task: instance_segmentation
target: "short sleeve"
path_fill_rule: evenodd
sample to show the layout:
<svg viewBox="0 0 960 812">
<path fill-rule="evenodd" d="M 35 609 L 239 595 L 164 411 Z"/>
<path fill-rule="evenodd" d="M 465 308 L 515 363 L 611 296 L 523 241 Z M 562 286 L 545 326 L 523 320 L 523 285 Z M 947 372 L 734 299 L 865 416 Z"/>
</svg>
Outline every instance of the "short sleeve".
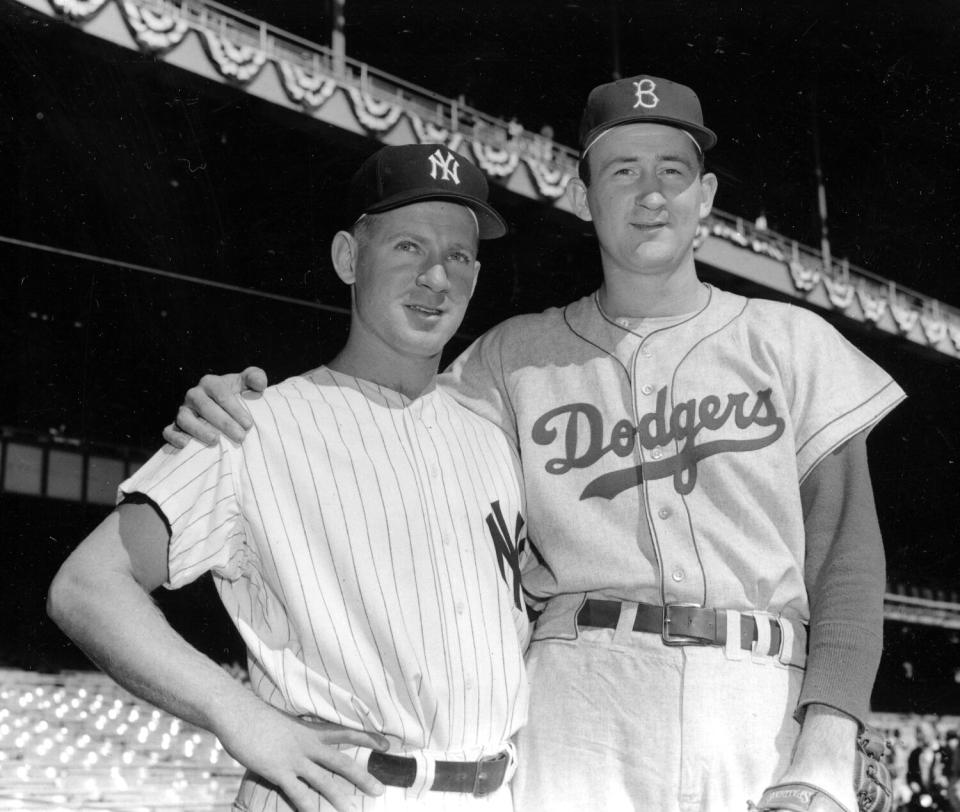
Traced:
<svg viewBox="0 0 960 812">
<path fill-rule="evenodd" d="M 163 515 L 171 532 L 168 556 L 169 579 L 165 586 L 172 589 L 183 587 L 209 570 L 231 580 L 240 576 L 245 558 L 245 539 L 230 450 L 225 439 L 218 446 L 208 447 L 194 441 L 181 451 L 165 445 L 132 476 L 119 485 L 119 499 L 137 492 L 146 496 Z"/>
<path fill-rule="evenodd" d="M 819 461 L 858 433 L 870 429 L 905 397 L 904 392 L 884 370 L 845 339 L 839 332 L 817 315 L 801 308 L 791 308 L 789 360 L 785 379 L 790 390 L 791 415 L 794 427 L 799 478 L 802 482 Z"/>
<path fill-rule="evenodd" d="M 515 446 L 518 444 L 516 415 L 510 401 L 503 361 L 507 336 L 506 325 L 501 325 L 487 332 L 466 349 L 440 377 L 440 382 L 460 404 L 500 427 Z"/>
</svg>

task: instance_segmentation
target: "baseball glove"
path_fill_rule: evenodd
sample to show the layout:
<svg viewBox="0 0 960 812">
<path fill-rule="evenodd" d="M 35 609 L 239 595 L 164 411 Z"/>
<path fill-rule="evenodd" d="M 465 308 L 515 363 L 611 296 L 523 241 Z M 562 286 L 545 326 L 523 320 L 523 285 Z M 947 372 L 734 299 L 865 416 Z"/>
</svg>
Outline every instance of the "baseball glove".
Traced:
<svg viewBox="0 0 960 812">
<path fill-rule="evenodd" d="M 888 745 L 881 735 L 873 729 L 866 728 L 857 739 L 854 774 L 854 782 L 859 812 L 893 812 L 893 801 L 891 779 L 884 757 Z M 850 812 L 826 791 L 812 784 L 796 782 L 775 785 L 765 790 L 758 804 L 749 803 L 747 808 L 753 812 Z"/>
</svg>

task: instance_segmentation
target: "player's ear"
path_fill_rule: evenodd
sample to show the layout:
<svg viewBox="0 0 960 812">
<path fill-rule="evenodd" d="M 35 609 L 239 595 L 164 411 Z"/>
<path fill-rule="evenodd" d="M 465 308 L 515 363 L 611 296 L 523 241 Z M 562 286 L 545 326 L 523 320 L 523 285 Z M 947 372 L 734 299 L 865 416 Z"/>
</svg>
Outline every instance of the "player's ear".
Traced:
<svg viewBox="0 0 960 812">
<path fill-rule="evenodd" d="M 331 256 L 334 268 L 339 278 L 347 285 L 352 285 L 356 279 L 356 267 L 359 248 L 356 238 L 347 231 L 338 231 L 334 236 L 331 246 Z"/>
<path fill-rule="evenodd" d="M 701 178 L 701 201 L 699 209 L 699 218 L 704 218 L 710 214 L 715 196 L 718 186 L 718 180 L 715 174 L 711 173 L 704 173 Z"/>
<path fill-rule="evenodd" d="M 474 261 L 474 273 L 470 293 L 471 298 L 474 293 L 479 277 L 481 265 L 479 261 Z"/>
<path fill-rule="evenodd" d="M 573 212 L 581 219 L 588 222 L 592 221 L 592 215 L 589 209 L 587 198 L 587 187 L 580 178 L 574 177 L 569 180 L 567 187 L 567 193 L 570 197 Z"/>
</svg>

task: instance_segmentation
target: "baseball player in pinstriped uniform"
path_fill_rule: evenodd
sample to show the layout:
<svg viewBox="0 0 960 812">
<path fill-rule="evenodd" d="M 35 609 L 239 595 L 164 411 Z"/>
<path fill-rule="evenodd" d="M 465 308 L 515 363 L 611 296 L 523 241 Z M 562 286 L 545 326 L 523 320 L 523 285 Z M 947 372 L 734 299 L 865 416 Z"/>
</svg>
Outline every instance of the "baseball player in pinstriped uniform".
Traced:
<svg viewBox="0 0 960 812">
<path fill-rule="evenodd" d="M 283 382 L 248 404 L 254 423 L 245 441 L 162 449 L 120 487 L 123 503 L 66 561 L 50 589 L 50 615 L 102 666 L 128 688 L 174 713 L 210 729 L 248 770 L 235 803 L 238 810 L 397 809 L 511 809 L 512 736 L 526 719 L 527 693 L 522 651 L 529 631 L 518 578 L 525 533 L 518 457 L 502 431 L 462 407 L 434 383 L 441 349 L 460 324 L 478 276 L 477 240 L 502 235 L 504 222 L 486 202 L 488 185 L 478 169 L 443 148 L 417 146 L 384 148 L 365 162 L 351 184 L 355 225 L 334 237 L 332 251 L 336 272 L 352 289 L 352 320 L 347 346 L 328 364 Z M 162 584 L 177 589 L 208 571 L 248 648 L 252 694 L 175 634 L 150 602 L 149 592 Z"/>
<path fill-rule="evenodd" d="M 532 540 L 540 553 L 523 575 L 526 592 L 542 611 L 527 656 L 531 690 L 530 722 L 518 735 L 520 762 L 513 792 L 519 809 L 730 812 L 759 799 L 762 809 L 855 810 L 855 738 L 865 716 L 881 650 L 884 561 L 866 457 L 865 434 L 904 396 L 897 384 L 817 316 L 797 307 L 729 294 L 699 282 L 692 254 L 698 224 L 711 210 L 718 179 L 703 168 L 703 154 L 717 139 L 703 124 L 699 101 L 690 88 L 649 75 L 602 84 L 589 95 L 581 129 L 581 176 L 570 187 L 575 212 L 597 229 L 604 283 L 596 293 L 561 309 L 512 319 L 478 339 L 440 380 L 463 403 L 515 436 L 521 452 Z M 202 383 L 178 414 L 178 425 L 209 439 L 211 427 L 243 434 L 214 404 L 215 397 L 239 423 L 247 420 L 229 391 L 260 384 L 250 375 Z M 173 426 L 164 435 L 180 443 Z"/>
</svg>

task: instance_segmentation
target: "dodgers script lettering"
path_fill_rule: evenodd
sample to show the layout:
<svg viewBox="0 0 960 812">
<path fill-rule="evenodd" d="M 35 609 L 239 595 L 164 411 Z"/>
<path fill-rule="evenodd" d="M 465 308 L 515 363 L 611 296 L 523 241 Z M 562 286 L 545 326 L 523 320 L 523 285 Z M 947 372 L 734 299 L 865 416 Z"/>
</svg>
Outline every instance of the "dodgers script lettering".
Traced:
<svg viewBox="0 0 960 812">
<path fill-rule="evenodd" d="M 683 401 L 667 409 L 668 388 L 659 389 L 654 410 L 642 416 L 636 425 L 626 419 L 618 420 L 607 434 L 602 413 L 595 405 L 582 402 L 562 405 L 543 414 L 532 427 L 531 437 L 538 445 L 551 446 L 558 441 L 564 455 L 547 460 L 544 468 L 549 474 L 562 475 L 573 469 L 589 468 L 610 453 L 620 457 L 633 456 L 637 441 L 646 452 L 675 443 L 679 453 L 599 476 L 590 482 L 581 494 L 581 500 L 593 497 L 610 499 L 642 482 L 672 476 L 675 489 L 680 494 L 689 494 L 696 485 L 698 462 L 715 454 L 757 450 L 773 443 L 783 434 L 785 424 L 772 401 L 770 389 L 759 390 L 753 398 L 748 392 L 727 394 L 725 400 L 716 395 Z M 736 437 L 752 427 L 770 428 L 763 436 Z M 716 439 L 696 442 L 703 432 L 719 432 L 724 429 L 723 436 Z"/>
</svg>

